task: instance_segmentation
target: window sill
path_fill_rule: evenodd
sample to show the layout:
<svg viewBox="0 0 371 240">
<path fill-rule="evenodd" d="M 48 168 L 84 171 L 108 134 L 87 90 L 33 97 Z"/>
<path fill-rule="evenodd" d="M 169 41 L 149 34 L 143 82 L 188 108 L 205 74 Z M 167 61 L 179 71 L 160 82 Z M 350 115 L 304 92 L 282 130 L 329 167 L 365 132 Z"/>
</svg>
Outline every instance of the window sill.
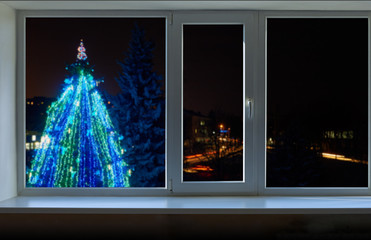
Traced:
<svg viewBox="0 0 371 240">
<path fill-rule="evenodd" d="M 191 197 L 187 196 L 155 197 L 69 197 L 65 196 L 31 197 L 20 196 L 2 201 L 0 201 L 0 213 L 63 213 L 68 214 L 72 213 L 87 214 L 371 214 L 371 197 L 367 196 L 355 197 L 285 197 L 256 196 L 244 197 Z"/>
</svg>

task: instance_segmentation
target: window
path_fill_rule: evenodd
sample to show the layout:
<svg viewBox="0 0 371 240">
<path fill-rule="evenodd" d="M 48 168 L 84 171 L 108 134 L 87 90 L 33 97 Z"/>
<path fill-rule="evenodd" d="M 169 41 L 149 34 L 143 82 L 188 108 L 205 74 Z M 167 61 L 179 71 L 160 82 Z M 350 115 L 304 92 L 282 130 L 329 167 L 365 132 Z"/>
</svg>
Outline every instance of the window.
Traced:
<svg viewBox="0 0 371 240">
<path fill-rule="evenodd" d="M 368 18 L 268 18 L 267 25 L 267 160 L 267 187 L 368 187 L 368 27 Z"/>
<path fill-rule="evenodd" d="M 212 13 L 202 14 L 195 13 L 191 14 L 179 13 L 174 15 L 173 31 L 174 37 L 175 60 L 181 65 L 174 66 L 175 79 L 181 84 L 174 87 L 181 90 L 181 97 L 176 99 L 182 108 L 176 110 L 180 116 L 179 123 L 174 129 L 180 129 L 177 133 L 181 138 L 179 145 L 175 142 L 175 148 L 182 154 L 175 158 L 174 170 L 176 174 L 171 176 L 173 191 L 197 193 L 231 193 L 250 194 L 255 191 L 254 186 L 256 182 L 253 166 L 253 151 L 252 147 L 253 137 L 252 116 L 249 111 L 245 109 L 245 101 L 253 97 L 253 81 L 254 71 L 250 65 L 253 61 L 257 33 L 253 26 L 257 16 L 251 12 L 224 14 L 224 15 Z"/>
<path fill-rule="evenodd" d="M 79 16 L 72 12 L 63 12 L 46 16 L 39 12 L 21 12 L 21 18 L 25 23 L 25 30 L 20 36 L 20 46 L 25 45 L 24 62 L 18 65 L 25 76 L 19 75 L 18 97 L 24 96 L 17 109 L 24 109 L 18 119 L 25 118 L 25 130 L 21 135 L 23 143 L 19 161 L 25 168 L 19 170 L 19 187 L 21 194 L 124 195 L 190 195 L 194 194 L 277 195 L 369 194 L 369 62 L 369 18 L 364 13 L 299 13 L 246 11 L 224 12 L 187 11 L 181 12 L 96 12 Z M 134 45 L 131 30 L 144 27 L 146 35 L 145 42 L 155 42 L 148 76 L 155 79 L 152 85 L 147 81 L 144 88 L 137 92 L 131 70 L 143 71 L 127 58 L 141 57 L 137 53 L 145 47 L 130 52 Z M 131 109 L 137 102 L 148 96 L 147 109 Z M 52 145 L 59 150 L 46 156 L 45 149 Z M 101 161 L 87 160 L 94 154 L 106 157 Z M 90 76 L 80 76 L 77 70 L 89 72 Z M 132 95 L 132 102 L 127 101 L 124 92 Z M 155 122 L 140 121 L 148 116 Z M 149 154 L 155 152 L 160 157 L 155 159 Z M 45 124 L 38 124 L 36 119 L 44 119 Z M 42 176 L 48 176 L 45 181 L 38 181 Z M 138 152 L 150 149 L 147 155 Z M 68 138 L 72 142 L 70 146 L 65 145 Z M 63 161 L 66 153 L 71 157 Z M 44 87 L 46 94 L 39 93 Z M 73 108 L 82 110 L 72 113 Z M 82 29 L 83 36 L 77 36 Z"/>
<path fill-rule="evenodd" d="M 134 188 L 165 187 L 166 164 L 165 159 L 165 140 L 166 84 L 165 64 L 166 54 L 166 18 L 42 18 L 34 17 L 25 19 L 26 23 L 26 102 L 31 104 L 26 104 L 26 125 L 25 184 L 27 188 Z M 31 143 L 27 142 L 28 136 L 32 136 Z"/>
<path fill-rule="evenodd" d="M 243 181 L 243 175 L 243 25 L 183 25 L 183 32 L 183 110 L 183 181 Z"/>
</svg>

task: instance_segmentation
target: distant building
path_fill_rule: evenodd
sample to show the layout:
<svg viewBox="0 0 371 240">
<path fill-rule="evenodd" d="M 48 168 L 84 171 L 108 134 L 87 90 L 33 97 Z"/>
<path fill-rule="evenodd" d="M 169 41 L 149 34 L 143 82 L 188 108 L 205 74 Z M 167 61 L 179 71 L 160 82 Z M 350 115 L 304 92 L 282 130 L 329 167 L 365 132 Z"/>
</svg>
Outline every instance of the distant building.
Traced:
<svg viewBox="0 0 371 240">
<path fill-rule="evenodd" d="M 40 146 L 41 138 L 44 128 L 46 120 L 47 115 L 47 111 L 50 106 L 55 99 L 54 98 L 40 97 L 30 98 L 26 99 L 26 143 L 25 145 L 26 151 L 38 149 Z"/>
<path fill-rule="evenodd" d="M 40 148 L 41 137 L 41 133 L 37 132 L 27 132 L 26 135 L 26 143 L 25 145 L 26 151 L 29 150 L 34 150 Z"/>
<path fill-rule="evenodd" d="M 47 115 L 47 110 L 50 106 L 55 100 L 54 98 L 40 97 L 35 97 L 33 98 L 27 98 L 26 101 L 26 131 L 37 132 L 42 132 L 44 127 Z"/>
<path fill-rule="evenodd" d="M 356 141 L 355 134 L 356 134 L 354 130 L 341 130 L 337 129 L 339 130 L 327 130 L 323 131 L 322 141 L 321 142 L 323 152 L 327 152 L 341 154 L 351 154 L 355 151 L 355 147 Z"/>
<path fill-rule="evenodd" d="M 186 147 L 190 146 L 194 143 L 206 143 L 210 141 L 212 134 L 212 119 L 199 113 L 187 110 L 183 110 L 183 136 L 184 146 Z"/>
</svg>

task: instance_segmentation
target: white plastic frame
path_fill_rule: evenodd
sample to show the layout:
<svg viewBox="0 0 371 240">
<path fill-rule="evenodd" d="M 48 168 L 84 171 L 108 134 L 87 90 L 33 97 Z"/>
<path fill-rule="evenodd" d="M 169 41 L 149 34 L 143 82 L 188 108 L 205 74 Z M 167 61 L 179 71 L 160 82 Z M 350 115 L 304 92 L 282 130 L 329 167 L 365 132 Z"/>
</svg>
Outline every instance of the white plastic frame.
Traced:
<svg viewBox="0 0 371 240">
<path fill-rule="evenodd" d="M 168 57 L 169 53 L 167 49 L 169 22 L 171 15 L 170 11 L 56 11 L 19 11 L 17 18 L 17 49 L 20 49 L 17 52 L 17 87 L 16 92 L 17 96 L 16 100 L 17 112 L 17 159 L 18 163 L 17 180 L 18 195 L 59 195 L 90 196 L 97 195 L 101 196 L 110 195 L 133 195 L 137 196 L 146 195 L 166 195 L 170 194 L 168 187 L 167 181 L 165 181 L 165 187 L 141 188 L 52 188 L 27 188 L 25 185 L 25 89 L 25 67 L 25 48 L 25 28 L 26 18 L 86 18 L 90 17 L 99 18 L 164 18 L 166 26 L 165 51 L 165 73 L 166 95 L 169 91 L 168 80 L 169 70 L 167 66 Z M 166 117 L 165 123 L 166 129 L 165 142 L 165 169 L 166 167 L 165 179 L 167 179 L 168 168 L 168 142 L 167 140 L 173 131 L 169 126 L 169 122 Z M 168 108 L 171 107 L 173 101 L 166 96 L 166 116 L 168 113 Z"/>
<path fill-rule="evenodd" d="M 336 195 L 370 195 L 370 163 L 369 167 L 369 183 L 367 188 L 265 188 L 266 109 L 266 18 L 368 18 L 370 27 L 371 12 L 340 12 L 256 11 L 106 11 L 17 11 L 17 96 L 16 101 L 17 111 L 17 160 L 18 168 L 17 177 L 18 195 L 47 195 L 51 196 L 60 195 L 90 196 L 97 195 L 101 196 L 114 195 L 134 196 L 185 195 L 307 195 L 313 196 Z M 129 17 L 162 17 L 167 19 L 166 24 L 166 120 L 166 153 L 167 179 L 165 188 L 25 188 L 25 163 L 24 159 L 25 151 L 25 58 L 25 21 L 27 17 Z M 244 104 L 244 181 L 238 182 L 182 182 L 182 43 L 182 24 L 244 24 L 244 95 L 245 101 L 251 101 Z M 370 28 L 369 31 L 369 76 L 368 80 L 369 88 L 368 92 L 369 108 L 368 118 L 370 119 Z M 371 147 L 370 120 L 369 122 L 369 164 Z M 250 118 L 245 114 L 252 109 L 252 114 Z"/>
<path fill-rule="evenodd" d="M 258 131 L 262 133 L 258 137 L 258 144 L 257 148 L 258 156 L 258 172 L 259 178 L 258 195 L 310 195 L 314 196 L 327 195 L 370 195 L 370 145 L 371 147 L 370 134 L 370 12 L 314 12 L 266 11 L 264 12 L 260 12 L 259 17 L 259 79 L 256 99 L 258 103 L 256 107 L 262 110 L 257 113 Z M 267 30 L 266 26 L 268 18 L 368 18 L 368 81 L 368 117 L 369 121 L 368 128 L 368 163 L 368 187 L 295 187 L 266 187 L 266 105 L 267 67 L 266 50 Z"/>
<path fill-rule="evenodd" d="M 174 67 L 174 80 L 178 85 L 177 87 L 179 95 L 177 99 L 177 106 L 180 106 L 176 109 L 177 119 L 181 121 L 175 121 L 176 126 L 175 129 L 179 129 L 178 133 L 181 137 L 174 146 L 178 155 L 176 158 L 174 173 L 178 173 L 170 177 L 174 192 L 182 194 L 228 194 L 249 195 L 256 194 L 256 176 L 255 172 L 256 164 L 254 161 L 254 111 L 255 109 L 253 105 L 254 99 L 254 81 L 256 77 L 256 72 L 254 66 L 256 61 L 257 37 L 257 22 L 258 16 L 256 12 L 250 12 L 244 11 L 242 12 L 237 11 L 233 12 L 175 12 L 173 20 L 172 43 L 174 62 L 178 64 Z M 243 113 L 244 119 L 244 149 L 243 160 L 244 164 L 243 181 L 183 181 L 182 176 L 183 168 L 183 131 L 182 119 L 183 105 L 182 99 L 183 77 L 183 25 L 243 25 L 244 30 L 243 65 L 243 89 L 241 89 L 244 93 L 244 109 Z"/>
</svg>

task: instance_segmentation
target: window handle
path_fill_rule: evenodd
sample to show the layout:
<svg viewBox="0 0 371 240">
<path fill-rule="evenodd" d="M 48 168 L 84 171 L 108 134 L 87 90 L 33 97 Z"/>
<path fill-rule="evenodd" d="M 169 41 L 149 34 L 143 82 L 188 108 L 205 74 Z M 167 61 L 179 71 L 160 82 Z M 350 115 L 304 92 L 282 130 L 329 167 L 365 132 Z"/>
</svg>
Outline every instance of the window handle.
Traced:
<svg viewBox="0 0 371 240">
<path fill-rule="evenodd" d="M 247 115 L 247 117 L 251 119 L 252 117 L 253 109 L 252 111 L 253 105 L 253 98 L 247 97 L 249 98 L 246 98 Z"/>
</svg>

